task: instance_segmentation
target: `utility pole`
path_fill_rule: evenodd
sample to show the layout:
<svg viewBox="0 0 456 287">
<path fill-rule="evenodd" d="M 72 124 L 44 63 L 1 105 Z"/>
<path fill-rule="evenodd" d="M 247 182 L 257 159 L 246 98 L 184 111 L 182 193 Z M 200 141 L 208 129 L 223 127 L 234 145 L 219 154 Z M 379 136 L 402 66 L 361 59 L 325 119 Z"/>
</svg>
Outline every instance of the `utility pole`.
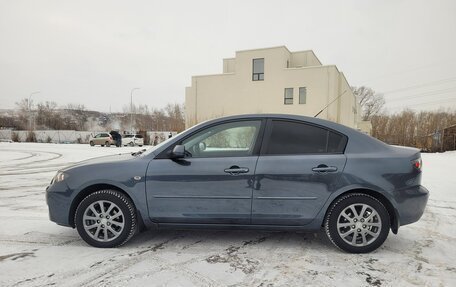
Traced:
<svg viewBox="0 0 456 287">
<path fill-rule="evenodd" d="M 141 88 L 133 88 L 131 91 L 130 96 L 131 94 L 130 110 L 130 132 L 134 131 L 133 130 L 133 118 L 132 103 L 132 99 L 133 93 L 135 90 L 139 90 Z"/>
<path fill-rule="evenodd" d="M 28 102 L 28 106 L 29 122 L 29 129 L 31 132 L 32 128 L 32 124 L 31 107 L 31 99 L 34 94 L 37 94 L 41 92 L 39 91 L 35 91 L 37 92 L 32 92 L 29 97 Z"/>
</svg>

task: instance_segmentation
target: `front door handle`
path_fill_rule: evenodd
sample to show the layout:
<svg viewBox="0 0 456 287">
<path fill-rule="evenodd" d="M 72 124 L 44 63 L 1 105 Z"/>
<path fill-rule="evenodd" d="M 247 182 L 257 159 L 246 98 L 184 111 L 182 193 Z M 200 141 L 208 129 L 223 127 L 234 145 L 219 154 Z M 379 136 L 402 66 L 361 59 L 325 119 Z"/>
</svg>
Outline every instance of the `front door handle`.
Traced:
<svg viewBox="0 0 456 287">
<path fill-rule="evenodd" d="M 314 167 L 313 166 L 312 171 L 320 173 L 332 172 L 336 172 L 338 170 L 337 167 L 333 166 L 328 166 L 324 164 L 321 164 L 316 167 Z"/>
<path fill-rule="evenodd" d="M 225 173 L 229 173 L 230 175 L 234 176 L 238 175 L 242 173 L 248 173 L 249 171 L 249 169 L 245 167 L 233 166 L 231 166 L 231 167 L 224 170 Z"/>
</svg>

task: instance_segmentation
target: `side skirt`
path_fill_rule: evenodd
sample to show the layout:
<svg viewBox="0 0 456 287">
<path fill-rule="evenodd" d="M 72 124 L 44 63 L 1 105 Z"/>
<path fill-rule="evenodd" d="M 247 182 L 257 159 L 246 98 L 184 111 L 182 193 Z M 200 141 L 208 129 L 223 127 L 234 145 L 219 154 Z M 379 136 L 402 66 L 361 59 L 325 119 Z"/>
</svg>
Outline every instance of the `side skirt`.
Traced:
<svg viewBox="0 0 456 287">
<path fill-rule="evenodd" d="M 294 226 L 272 225 L 246 225 L 232 224 L 234 225 L 226 224 L 193 224 L 171 223 L 158 223 L 158 229 L 204 229 L 227 230 L 252 230 L 275 231 L 317 231 L 321 229 L 317 226 Z"/>
</svg>

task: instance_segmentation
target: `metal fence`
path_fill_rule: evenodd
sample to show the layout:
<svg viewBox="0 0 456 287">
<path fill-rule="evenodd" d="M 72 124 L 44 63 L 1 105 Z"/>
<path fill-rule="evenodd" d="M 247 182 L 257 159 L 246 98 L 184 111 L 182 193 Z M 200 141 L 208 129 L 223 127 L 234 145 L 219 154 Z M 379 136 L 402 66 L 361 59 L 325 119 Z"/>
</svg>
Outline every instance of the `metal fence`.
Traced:
<svg viewBox="0 0 456 287">
<path fill-rule="evenodd" d="M 35 140 L 36 142 L 47 143 L 81 143 L 88 144 L 90 137 L 95 135 L 100 132 L 85 131 L 63 130 L 33 130 Z M 4 130 L 0 130 L 0 141 L 13 141 L 26 142 L 30 131 L 20 131 Z M 173 136 L 177 134 L 176 132 L 164 131 L 147 131 L 148 142 L 152 145 L 157 144 L 167 139 L 170 135 Z"/>
</svg>

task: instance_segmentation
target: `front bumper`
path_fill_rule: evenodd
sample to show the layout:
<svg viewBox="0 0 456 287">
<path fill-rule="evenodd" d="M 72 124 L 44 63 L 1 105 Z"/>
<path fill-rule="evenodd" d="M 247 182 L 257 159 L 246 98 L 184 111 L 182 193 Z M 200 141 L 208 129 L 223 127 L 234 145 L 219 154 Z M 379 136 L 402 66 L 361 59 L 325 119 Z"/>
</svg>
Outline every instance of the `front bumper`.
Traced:
<svg viewBox="0 0 456 287">
<path fill-rule="evenodd" d="M 71 226 L 69 220 L 70 209 L 71 201 L 70 194 L 71 196 L 71 191 L 68 187 L 64 182 L 60 182 L 55 184 L 51 185 L 46 188 L 46 201 L 48 206 L 49 212 L 49 216 L 50 220 L 60 225 L 67 226 Z"/>
<path fill-rule="evenodd" d="M 394 192 L 395 206 L 398 216 L 398 220 L 399 226 L 406 225 L 415 222 L 419 220 L 423 214 L 429 197 L 429 191 L 423 186 L 419 185 L 414 187 L 400 190 Z"/>
</svg>

